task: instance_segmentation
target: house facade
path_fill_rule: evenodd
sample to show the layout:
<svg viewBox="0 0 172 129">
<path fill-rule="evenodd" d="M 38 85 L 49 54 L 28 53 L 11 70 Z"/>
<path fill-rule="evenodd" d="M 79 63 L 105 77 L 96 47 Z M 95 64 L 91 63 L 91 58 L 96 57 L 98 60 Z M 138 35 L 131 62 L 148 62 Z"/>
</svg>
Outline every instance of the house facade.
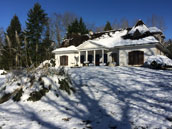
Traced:
<svg viewBox="0 0 172 129">
<path fill-rule="evenodd" d="M 59 48 L 53 51 L 55 55 L 56 62 L 56 66 L 67 66 L 72 67 L 76 66 L 93 65 L 91 66 L 107 65 L 112 66 L 117 65 L 121 66 L 136 65 L 143 65 L 146 60 L 149 56 L 156 55 L 164 55 L 163 51 L 163 47 L 162 43 L 164 38 L 163 33 L 158 28 L 154 27 L 149 28 L 140 20 L 139 20 L 136 25 L 129 29 L 123 29 L 114 31 L 110 31 L 106 32 L 100 36 L 95 38 L 91 38 L 83 42 L 76 46 L 72 45 L 68 47 L 65 47 Z"/>
</svg>

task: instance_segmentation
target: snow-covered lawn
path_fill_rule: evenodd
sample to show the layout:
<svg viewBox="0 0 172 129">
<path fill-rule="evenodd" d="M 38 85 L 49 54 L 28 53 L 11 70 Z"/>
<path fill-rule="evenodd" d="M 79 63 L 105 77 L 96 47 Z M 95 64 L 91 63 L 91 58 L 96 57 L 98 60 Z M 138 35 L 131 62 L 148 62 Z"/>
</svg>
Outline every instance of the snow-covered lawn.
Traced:
<svg viewBox="0 0 172 129">
<path fill-rule="evenodd" d="M 72 80 L 73 86 L 76 90 L 75 94 L 68 95 L 65 93 L 59 94 L 59 97 L 55 96 L 52 92 L 48 92 L 46 96 L 41 99 L 41 101 L 34 102 L 28 101 L 14 102 L 11 100 L 0 105 L 0 126 L 4 129 L 18 129 L 22 128 L 27 129 L 41 128 L 56 129 L 81 129 L 85 128 L 100 129 L 120 129 L 143 128 L 141 127 L 150 128 L 172 128 L 172 71 L 154 70 L 145 68 L 133 67 L 105 67 L 91 67 L 75 68 L 69 69 L 69 74 Z M 1 86 L 4 81 L 0 81 Z"/>
</svg>

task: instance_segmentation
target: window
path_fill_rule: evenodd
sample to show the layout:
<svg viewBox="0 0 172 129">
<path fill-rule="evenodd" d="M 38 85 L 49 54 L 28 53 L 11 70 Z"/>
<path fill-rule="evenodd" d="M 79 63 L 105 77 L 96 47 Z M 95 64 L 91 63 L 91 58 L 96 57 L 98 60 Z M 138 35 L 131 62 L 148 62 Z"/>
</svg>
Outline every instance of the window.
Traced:
<svg viewBox="0 0 172 129">
<path fill-rule="evenodd" d="M 60 56 L 60 65 L 63 66 L 67 66 L 68 64 L 68 56 Z"/>
<path fill-rule="evenodd" d="M 144 52 L 142 51 L 131 51 L 133 52 L 129 52 L 128 57 L 129 55 L 129 65 L 140 65 L 144 63 Z"/>
</svg>

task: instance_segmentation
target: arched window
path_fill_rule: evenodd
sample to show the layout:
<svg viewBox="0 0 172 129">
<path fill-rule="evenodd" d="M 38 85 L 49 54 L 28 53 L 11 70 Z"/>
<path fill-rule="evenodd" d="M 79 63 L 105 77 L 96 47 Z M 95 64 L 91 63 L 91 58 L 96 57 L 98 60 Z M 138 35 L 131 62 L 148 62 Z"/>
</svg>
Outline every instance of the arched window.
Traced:
<svg viewBox="0 0 172 129">
<path fill-rule="evenodd" d="M 142 51 L 131 51 L 133 52 L 129 52 L 128 56 L 129 62 L 128 61 L 129 65 L 142 65 L 144 62 L 144 52 Z"/>
<path fill-rule="evenodd" d="M 60 56 L 60 65 L 63 66 L 67 66 L 68 64 L 68 56 Z"/>
</svg>

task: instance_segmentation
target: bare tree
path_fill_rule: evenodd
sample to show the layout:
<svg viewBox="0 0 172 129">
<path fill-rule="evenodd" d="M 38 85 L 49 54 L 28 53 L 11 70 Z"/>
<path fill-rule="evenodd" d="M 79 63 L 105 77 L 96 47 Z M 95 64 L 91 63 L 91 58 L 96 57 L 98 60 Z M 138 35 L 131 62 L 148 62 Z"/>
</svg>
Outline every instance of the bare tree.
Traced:
<svg viewBox="0 0 172 129">
<path fill-rule="evenodd" d="M 96 32 L 100 32 L 104 30 L 104 25 L 102 26 L 97 26 L 95 30 Z"/>
<path fill-rule="evenodd" d="M 164 18 L 162 16 L 158 16 L 154 14 L 152 16 L 147 19 L 147 25 L 151 27 L 157 27 L 163 31 L 165 31 L 166 28 Z"/>
<path fill-rule="evenodd" d="M 65 12 L 63 15 L 63 25 L 65 28 L 66 31 L 68 27 L 77 17 L 78 19 L 77 15 L 76 15 L 73 13 L 69 12 Z"/>
<path fill-rule="evenodd" d="M 49 18 L 50 28 L 50 35 L 51 39 L 57 43 L 59 47 L 60 45 L 60 44 L 65 35 L 67 28 L 77 17 L 75 14 L 69 12 L 65 12 L 67 13 L 61 14 L 54 13 L 50 19 Z"/>
<path fill-rule="evenodd" d="M 116 30 L 119 29 L 120 29 L 120 25 L 117 19 L 115 19 L 112 23 L 112 28 Z"/>
<path fill-rule="evenodd" d="M 131 25 L 131 26 L 135 26 L 139 19 L 133 19 Z"/>
<path fill-rule="evenodd" d="M 51 39 L 52 39 L 58 43 L 56 44 L 60 44 L 63 30 L 62 15 L 60 14 L 54 13 L 52 17 L 49 19 L 50 27 L 50 33 L 51 37 L 50 35 Z"/>
<path fill-rule="evenodd" d="M 90 31 L 96 32 L 97 27 L 96 26 L 94 23 L 86 23 L 87 29 Z"/>
<path fill-rule="evenodd" d="M 122 18 L 120 21 L 120 27 L 123 29 L 125 29 L 129 27 L 129 23 L 127 19 L 126 18 Z"/>
</svg>

